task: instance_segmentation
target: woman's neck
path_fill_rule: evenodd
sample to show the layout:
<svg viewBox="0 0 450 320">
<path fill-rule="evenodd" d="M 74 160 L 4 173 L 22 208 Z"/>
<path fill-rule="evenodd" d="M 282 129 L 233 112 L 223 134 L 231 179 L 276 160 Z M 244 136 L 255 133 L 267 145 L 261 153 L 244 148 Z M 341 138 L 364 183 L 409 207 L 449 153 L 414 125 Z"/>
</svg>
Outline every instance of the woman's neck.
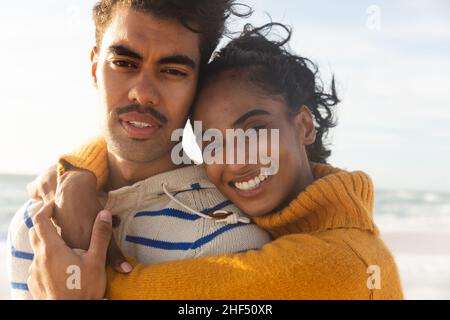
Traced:
<svg viewBox="0 0 450 320">
<path fill-rule="evenodd" d="M 276 208 L 273 212 L 278 212 L 290 205 L 293 200 L 294 200 L 311 185 L 314 183 L 315 179 L 312 171 L 311 166 L 309 161 L 305 161 L 301 168 L 299 177 L 297 179 L 297 184 L 292 188 L 292 192 L 286 197 L 284 202 L 280 204 L 280 206 Z"/>
</svg>

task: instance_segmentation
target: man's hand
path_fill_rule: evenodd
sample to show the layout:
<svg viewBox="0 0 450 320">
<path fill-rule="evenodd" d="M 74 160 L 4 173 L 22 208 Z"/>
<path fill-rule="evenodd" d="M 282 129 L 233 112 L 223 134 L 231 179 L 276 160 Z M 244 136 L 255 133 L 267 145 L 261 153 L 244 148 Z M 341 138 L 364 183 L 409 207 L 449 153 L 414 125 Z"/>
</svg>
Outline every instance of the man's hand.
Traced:
<svg viewBox="0 0 450 320">
<path fill-rule="evenodd" d="M 29 271 L 29 277 L 27 282 L 30 292 L 34 299 L 59 299 L 63 300 L 96 299 L 103 299 L 105 294 L 107 277 L 105 268 L 107 252 L 112 232 L 112 220 L 111 213 L 103 211 L 98 214 L 94 224 L 89 250 L 85 251 L 69 248 L 58 234 L 51 220 L 54 204 L 50 202 L 32 218 L 34 227 L 30 230 L 30 240 L 34 253 L 34 259 Z"/>
</svg>

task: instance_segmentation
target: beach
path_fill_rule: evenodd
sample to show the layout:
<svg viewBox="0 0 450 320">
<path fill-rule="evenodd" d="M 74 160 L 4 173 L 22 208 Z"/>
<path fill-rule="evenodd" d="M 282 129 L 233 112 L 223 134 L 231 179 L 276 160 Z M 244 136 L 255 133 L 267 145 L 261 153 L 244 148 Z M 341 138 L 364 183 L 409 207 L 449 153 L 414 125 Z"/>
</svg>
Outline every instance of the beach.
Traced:
<svg viewBox="0 0 450 320">
<path fill-rule="evenodd" d="M 383 239 L 394 255 L 399 271 L 406 300 L 446 300 L 450 299 L 450 249 L 443 245 L 450 243 L 450 234 L 414 233 L 409 234 L 405 233 L 400 233 L 396 234 L 387 234 L 383 235 Z"/>
</svg>

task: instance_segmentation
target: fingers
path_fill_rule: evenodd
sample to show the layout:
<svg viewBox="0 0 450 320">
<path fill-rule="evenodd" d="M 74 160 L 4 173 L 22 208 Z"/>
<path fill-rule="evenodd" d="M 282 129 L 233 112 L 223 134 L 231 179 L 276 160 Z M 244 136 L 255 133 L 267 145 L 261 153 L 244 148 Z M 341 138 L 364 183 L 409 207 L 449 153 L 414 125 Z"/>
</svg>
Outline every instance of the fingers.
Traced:
<svg viewBox="0 0 450 320">
<path fill-rule="evenodd" d="M 126 274 L 132 271 L 132 266 L 126 260 L 126 259 L 122 253 L 115 240 L 112 236 L 110 243 L 109 250 L 108 248 L 107 262 L 116 272 Z"/>
<path fill-rule="evenodd" d="M 101 259 L 106 266 L 106 258 L 107 252 L 111 238 L 112 234 L 112 216 L 109 211 L 103 210 L 97 216 L 93 227 L 90 245 L 88 252 L 96 258 L 96 259 Z"/>
<path fill-rule="evenodd" d="M 52 215 L 53 217 L 54 204 L 55 203 L 51 202 L 42 207 L 38 213 L 33 216 L 33 227 L 30 231 L 30 242 L 36 246 L 39 244 L 39 241 L 43 241 L 46 245 L 47 244 L 57 245 L 64 244 L 64 242 L 59 235 L 51 219 Z"/>
</svg>

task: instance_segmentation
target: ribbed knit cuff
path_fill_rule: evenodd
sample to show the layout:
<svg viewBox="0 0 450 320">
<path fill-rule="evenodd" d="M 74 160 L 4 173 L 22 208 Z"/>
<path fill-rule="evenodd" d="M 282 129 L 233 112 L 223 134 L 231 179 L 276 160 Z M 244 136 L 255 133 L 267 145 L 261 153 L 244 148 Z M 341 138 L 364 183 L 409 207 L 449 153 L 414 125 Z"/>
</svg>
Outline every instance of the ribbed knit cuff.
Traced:
<svg viewBox="0 0 450 320">
<path fill-rule="evenodd" d="M 96 176 L 97 182 L 97 190 L 101 190 L 106 183 L 108 176 L 108 170 L 107 147 L 105 140 L 102 138 L 96 138 L 68 155 L 64 155 L 60 157 L 58 167 L 58 175 L 60 176 L 70 169 L 70 166 L 90 171 Z"/>
</svg>

